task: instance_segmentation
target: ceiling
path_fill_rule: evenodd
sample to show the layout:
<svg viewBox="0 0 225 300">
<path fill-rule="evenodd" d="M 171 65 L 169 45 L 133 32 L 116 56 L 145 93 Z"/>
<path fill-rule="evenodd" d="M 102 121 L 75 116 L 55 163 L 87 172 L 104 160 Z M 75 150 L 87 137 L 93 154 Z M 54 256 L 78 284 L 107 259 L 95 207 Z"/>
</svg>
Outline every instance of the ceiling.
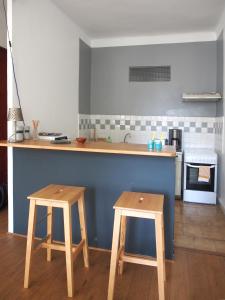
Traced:
<svg viewBox="0 0 225 300">
<path fill-rule="evenodd" d="M 170 34 L 209 31 L 214 31 L 224 8 L 224 0 L 51 0 L 63 11 L 93 39 L 104 38 L 126 37 Z"/>
</svg>

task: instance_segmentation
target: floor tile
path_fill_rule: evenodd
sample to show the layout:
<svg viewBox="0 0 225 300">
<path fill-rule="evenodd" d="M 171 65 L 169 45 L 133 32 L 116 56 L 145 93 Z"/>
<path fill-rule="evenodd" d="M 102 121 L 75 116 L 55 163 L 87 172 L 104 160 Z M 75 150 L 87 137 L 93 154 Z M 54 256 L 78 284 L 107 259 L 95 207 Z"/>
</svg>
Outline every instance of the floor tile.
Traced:
<svg viewBox="0 0 225 300">
<path fill-rule="evenodd" d="M 219 206 L 199 204 L 186 203 L 177 200 L 175 203 L 175 245 L 179 247 L 222 253 L 225 255 L 225 216 L 223 212 Z"/>
</svg>

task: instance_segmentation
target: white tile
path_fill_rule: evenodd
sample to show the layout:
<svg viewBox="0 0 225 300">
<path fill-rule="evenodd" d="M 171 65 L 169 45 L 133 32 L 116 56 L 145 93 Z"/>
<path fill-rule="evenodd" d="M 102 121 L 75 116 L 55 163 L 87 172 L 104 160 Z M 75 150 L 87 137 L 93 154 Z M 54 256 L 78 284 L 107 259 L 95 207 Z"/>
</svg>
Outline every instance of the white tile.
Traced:
<svg viewBox="0 0 225 300">
<path fill-rule="evenodd" d="M 202 128 L 202 132 L 203 134 L 207 134 L 207 128 Z"/>
<path fill-rule="evenodd" d="M 139 126 L 135 126 L 135 131 L 140 131 L 141 127 Z"/>
</svg>

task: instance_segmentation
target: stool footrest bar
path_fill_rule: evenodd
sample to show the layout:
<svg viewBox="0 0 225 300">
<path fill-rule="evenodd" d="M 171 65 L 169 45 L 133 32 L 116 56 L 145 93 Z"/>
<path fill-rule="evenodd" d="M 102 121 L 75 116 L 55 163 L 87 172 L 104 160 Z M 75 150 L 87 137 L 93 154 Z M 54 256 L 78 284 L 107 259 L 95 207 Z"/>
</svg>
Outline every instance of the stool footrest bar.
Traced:
<svg viewBox="0 0 225 300">
<path fill-rule="evenodd" d="M 154 266 L 157 267 L 157 262 L 156 258 L 149 256 L 144 256 L 128 254 L 127 254 L 120 256 L 120 260 L 125 262 L 138 264 L 150 266 Z"/>
<path fill-rule="evenodd" d="M 49 243 L 42 243 L 42 248 L 45 248 L 53 250 L 61 251 L 65 251 L 65 247 L 66 246 L 62 245 L 55 243 L 47 244 Z"/>
<path fill-rule="evenodd" d="M 50 237 L 50 235 L 48 235 L 46 236 L 40 240 L 39 239 L 35 246 L 33 250 L 34 252 L 42 248 L 42 246 L 46 240 L 47 241 Z"/>
<path fill-rule="evenodd" d="M 73 255 L 73 259 L 75 260 L 80 252 L 81 252 L 81 249 L 82 251 L 85 243 L 85 241 L 83 238 L 80 243 L 75 247 L 72 248 Z"/>
<path fill-rule="evenodd" d="M 39 246 L 39 248 L 45 248 L 53 250 L 61 251 L 65 251 L 65 245 L 63 245 L 56 243 L 50 243 L 52 244 L 45 243 L 41 243 Z M 72 247 L 72 251 L 74 255 L 74 258 L 76 258 L 76 257 L 80 252 L 83 248 L 85 241 L 86 240 L 81 240 L 81 241 L 76 247 Z M 46 239 L 49 237 L 47 236 L 45 239 Z"/>
</svg>

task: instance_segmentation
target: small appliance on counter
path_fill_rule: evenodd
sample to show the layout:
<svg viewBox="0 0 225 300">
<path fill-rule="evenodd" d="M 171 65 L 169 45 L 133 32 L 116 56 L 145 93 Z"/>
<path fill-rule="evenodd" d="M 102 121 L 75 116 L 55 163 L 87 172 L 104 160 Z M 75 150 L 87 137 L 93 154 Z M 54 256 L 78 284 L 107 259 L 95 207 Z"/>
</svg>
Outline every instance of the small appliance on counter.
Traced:
<svg viewBox="0 0 225 300">
<path fill-rule="evenodd" d="M 46 132 L 40 132 L 38 135 L 38 139 L 43 140 L 50 141 L 50 143 L 55 144 L 71 144 L 71 142 L 66 135 L 61 134 L 63 133 Z"/>
<path fill-rule="evenodd" d="M 67 136 L 63 135 L 62 133 L 48 132 L 39 132 L 38 137 L 38 138 L 42 140 L 53 141 L 58 140 L 67 139 Z"/>
<path fill-rule="evenodd" d="M 182 130 L 180 129 L 169 129 L 169 145 L 171 145 L 175 146 L 177 152 L 182 152 Z"/>
<path fill-rule="evenodd" d="M 184 191 L 183 200 L 189 202 L 211 204 L 216 204 L 217 192 L 217 155 L 214 150 L 208 149 L 191 148 L 185 150 L 184 155 Z"/>
</svg>

